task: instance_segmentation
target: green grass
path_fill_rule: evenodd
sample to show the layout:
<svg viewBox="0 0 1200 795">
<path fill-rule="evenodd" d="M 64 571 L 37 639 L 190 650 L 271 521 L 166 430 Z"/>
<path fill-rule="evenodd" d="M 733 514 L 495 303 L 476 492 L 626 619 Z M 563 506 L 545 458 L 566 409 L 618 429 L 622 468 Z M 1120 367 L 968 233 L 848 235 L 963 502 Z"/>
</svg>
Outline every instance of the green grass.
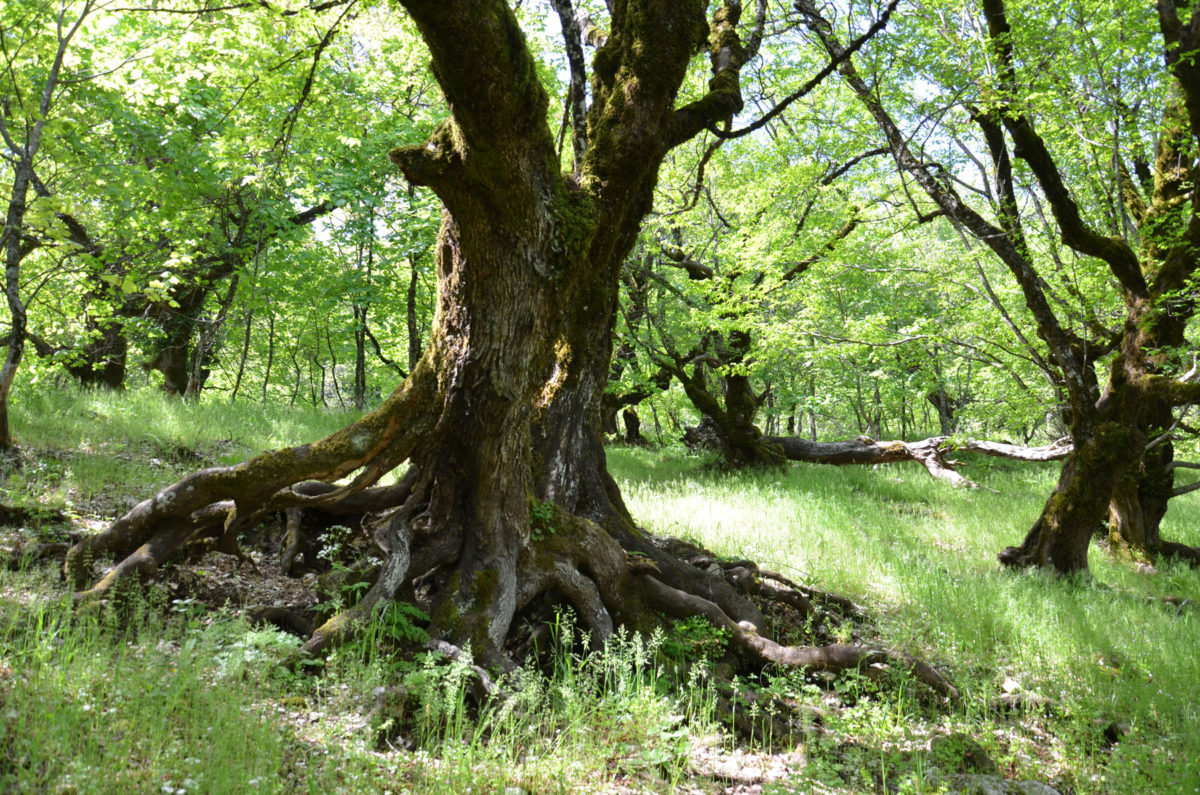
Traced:
<svg viewBox="0 0 1200 795">
<path fill-rule="evenodd" d="M 218 398 L 197 403 L 168 398 L 149 388 L 116 393 L 108 390 L 84 390 L 71 386 L 18 391 L 14 396 L 13 417 L 15 433 L 21 443 L 37 447 L 57 447 L 85 451 L 110 447 L 147 445 L 168 454 L 179 448 L 194 451 L 224 445 L 231 448 L 223 457 L 227 463 L 240 460 L 236 453 L 241 450 L 261 451 L 320 437 L 341 428 L 353 414 L 309 407 L 265 406 L 245 402 L 230 404 Z"/>
<path fill-rule="evenodd" d="M 896 465 L 874 469 L 793 465 L 786 472 L 731 475 L 698 469 L 684 457 L 665 461 L 652 452 L 621 449 L 609 457 L 633 515 L 656 533 L 686 535 L 724 555 L 751 557 L 816 586 L 848 595 L 871 609 L 879 641 L 924 656 L 949 672 L 964 690 L 965 708 L 941 719 L 947 725 L 961 725 L 999 758 L 1008 757 L 1030 779 L 1057 768 L 1062 782 L 1080 792 L 1194 792 L 1200 785 L 1200 707 L 1193 697 L 1200 679 L 1200 623 L 1193 609 L 1180 610 L 1151 597 L 1173 596 L 1200 602 L 1200 573 L 1182 564 L 1163 564 L 1154 576 L 1140 574 L 1094 547 L 1090 555 L 1092 578 L 1079 584 L 1036 572 L 1014 573 L 1000 570 L 994 555 L 1005 546 L 1019 543 L 1039 512 L 1057 474 L 1053 466 L 998 465 L 975 461 L 969 473 L 990 490 L 955 490 L 932 480 L 917 466 Z M 989 717 L 985 708 L 1006 676 L 1053 700 L 1058 713 L 1031 729 Z M 1185 497 L 1172 504 L 1164 536 L 1194 545 L 1200 544 L 1200 505 Z M 1129 723 L 1129 734 L 1110 751 L 1103 748 L 1102 727 L 1113 721 Z M 903 729 L 879 742 L 902 742 Z M 923 719 L 913 714 L 904 729 L 911 729 Z"/>
<path fill-rule="evenodd" d="M 1195 610 L 1163 603 L 1164 595 L 1200 602 L 1200 572 L 1168 563 L 1145 575 L 1093 548 L 1090 578 L 1081 582 L 1000 570 L 994 555 L 1004 546 L 1019 543 L 1053 484 L 1056 468 L 971 459 L 968 474 L 987 488 L 959 491 L 934 481 L 916 466 L 848 467 L 793 466 L 781 471 L 727 474 L 686 453 L 614 448 L 609 462 L 634 516 L 653 532 L 688 537 L 725 556 L 748 557 L 816 587 L 850 596 L 869 613 L 866 626 L 846 627 L 873 642 L 919 655 L 948 673 L 965 694 L 959 707 L 937 706 L 920 686 L 902 679 L 881 690 L 855 676 L 839 681 L 821 733 L 812 734 L 792 755 L 807 760 L 795 777 L 772 785 L 775 792 L 933 791 L 931 738 L 961 732 L 977 740 L 1008 777 L 1039 780 L 1076 793 L 1200 792 L 1200 708 L 1194 698 L 1200 678 L 1200 623 Z M 286 635 L 249 627 L 230 610 L 204 615 L 153 590 L 124 612 L 75 616 L 53 571 L 0 569 L 0 792 L 160 792 L 501 792 L 512 786 L 531 792 L 607 791 L 615 781 L 634 791 L 672 792 L 685 784 L 720 791 L 712 781 L 688 781 L 688 754 L 698 748 L 730 746 L 730 735 L 719 736 L 705 686 L 681 687 L 659 652 L 697 639 L 696 627 L 650 644 L 625 637 L 604 652 L 555 651 L 547 677 L 525 672 L 517 701 L 475 712 L 462 667 L 390 658 L 366 642 L 337 651 L 318 676 L 282 666 L 296 644 Z M 0 472 L 4 503 L 65 509 L 70 516 L 93 515 L 91 526 L 196 466 L 237 461 L 259 450 L 319 438 L 345 423 L 347 415 L 165 400 L 146 391 L 119 395 L 67 391 L 22 396 L 14 409 L 17 436 L 28 448 L 22 463 Z M 402 684 L 415 694 L 417 749 L 378 749 L 367 719 L 375 688 Z M 1200 546 L 1200 496 L 1174 502 L 1163 534 Z M 1051 700 L 1052 709 L 999 713 L 992 706 L 1006 678 Z M 762 683 L 795 700 L 828 705 L 810 679 L 777 675 Z M 1119 743 L 1105 741 L 1104 728 L 1127 723 Z"/>
<path fill-rule="evenodd" d="M 272 629 L 254 629 L 231 613 L 197 614 L 188 603 L 164 604 L 160 590 L 126 604 L 124 611 L 74 616 L 67 598 L 39 572 L 0 573 L 0 792 L 70 792 L 111 793 L 373 792 L 406 791 L 425 793 L 502 792 L 509 786 L 538 792 L 602 790 L 614 764 L 633 780 L 643 774 L 669 792 L 684 777 L 690 732 L 707 724 L 683 722 L 687 714 L 705 711 L 702 687 L 683 700 L 670 695 L 653 662 L 660 641 L 619 633 L 601 652 L 573 653 L 572 624 L 564 618 L 549 677 L 530 666 L 504 681 L 516 697 L 475 712 L 468 694 L 472 675 L 467 666 L 425 656 L 412 660 L 387 660 L 361 644 L 339 648 L 319 673 L 298 672 L 287 664 L 299 641 Z M 375 688 L 400 684 L 413 694 L 410 730 L 420 746 L 412 752 L 380 751 L 369 713 Z"/>
<path fill-rule="evenodd" d="M 83 390 L 72 386 L 51 388 L 47 385 L 35 391 L 17 390 L 12 405 L 12 421 L 17 444 L 37 452 L 20 470 L 0 470 L 0 483 L 19 498 L 89 514 L 113 513 L 112 500 L 118 495 L 140 499 L 196 467 L 236 463 L 265 450 L 313 441 L 339 429 L 356 415 L 304 407 L 279 407 L 218 401 L 195 403 L 165 397 L 149 388 L 118 393 L 105 390 Z"/>
<path fill-rule="evenodd" d="M 243 654 L 249 627 L 214 624 L 207 628 L 186 621 L 163 622 L 160 610 L 142 608 L 127 615 L 73 616 L 64 601 L 24 601 L 19 610 L 6 598 L 0 602 L 0 744 L 0 790 L 7 792 L 149 792 L 153 791 L 242 792 L 248 782 L 264 782 L 277 775 L 288 741 L 284 731 L 271 720 L 270 710 L 232 658 Z M 27 578 L 5 578 L 4 597 L 23 584 L 26 593 L 35 584 Z"/>
</svg>

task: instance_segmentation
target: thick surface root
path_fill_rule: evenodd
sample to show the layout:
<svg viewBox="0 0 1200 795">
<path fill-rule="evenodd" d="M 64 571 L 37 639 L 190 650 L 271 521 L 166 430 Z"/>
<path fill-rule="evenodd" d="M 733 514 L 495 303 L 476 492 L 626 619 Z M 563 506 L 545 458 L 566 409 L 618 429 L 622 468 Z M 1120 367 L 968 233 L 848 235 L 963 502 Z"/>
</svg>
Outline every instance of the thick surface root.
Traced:
<svg viewBox="0 0 1200 795">
<path fill-rule="evenodd" d="M 327 505 L 372 486 L 378 479 L 409 457 L 414 447 L 425 437 L 436 416 L 435 377 L 424 362 L 378 409 L 318 442 L 264 453 L 240 465 L 201 469 L 138 504 L 101 533 L 84 538 L 68 552 L 63 574 L 78 592 L 85 589 L 93 561 L 108 556 L 124 559 L 113 571 L 78 597 L 86 601 L 104 596 L 116 583 L 131 577 L 149 575 L 184 544 L 208 534 L 231 537 L 257 526 L 267 515 L 293 507 Z M 312 494 L 297 486 L 308 480 L 327 484 L 360 470 L 350 484 Z"/>
<path fill-rule="evenodd" d="M 1193 567 L 1200 567 L 1200 547 L 1193 547 L 1176 542 L 1163 541 L 1161 547 L 1161 554 L 1164 556 L 1177 558 L 1185 561 Z"/>
<path fill-rule="evenodd" d="M 512 651 L 529 647 L 513 640 L 525 622 L 545 621 L 547 610 L 570 605 L 595 647 L 621 627 L 647 633 L 661 627 L 669 632 L 678 620 L 701 616 L 729 641 L 728 674 L 760 671 L 770 665 L 831 672 L 901 668 L 936 693 L 955 701 L 959 693 L 945 677 L 923 661 L 876 646 L 827 642 L 826 619 L 858 616 L 859 608 L 845 599 L 804 587 L 777 573 L 763 570 L 753 560 L 721 560 L 710 552 L 679 540 L 659 540 L 636 528 L 623 510 L 602 511 L 604 525 L 561 508 L 558 504 L 517 497 L 518 504 L 504 503 L 508 536 L 490 536 L 495 550 L 481 558 L 473 524 L 487 519 L 467 478 L 465 490 L 453 456 L 430 457 L 427 450 L 416 457 L 424 466 L 413 466 L 398 484 L 377 487 L 379 478 L 428 442 L 434 412 L 419 371 L 379 411 L 314 444 L 264 454 L 237 467 L 202 469 L 138 505 L 103 533 L 81 540 L 68 554 L 64 571 L 83 601 L 97 601 L 122 581 L 151 578 L 166 561 L 201 542 L 242 557 L 237 539 L 271 517 L 283 517 L 278 566 L 292 577 L 327 563 L 319 545 L 331 524 L 346 526 L 354 536 L 353 559 L 342 561 L 343 571 L 356 566 L 360 577 L 372 572 L 365 595 L 312 630 L 303 651 L 317 656 L 364 629 L 390 601 L 413 602 L 431 616 L 427 627 L 431 643 L 469 644 L 477 663 L 503 671 L 523 662 Z M 119 560 L 90 589 L 91 565 L 101 555 L 113 555 Z M 292 632 L 305 628 L 268 604 L 254 616 L 260 620 L 283 621 Z M 521 530 L 522 499 L 528 499 L 528 524 Z M 332 481 L 356 473 L 346 486 Z"/>
<path fill-rule="evenodd" d="M 556 605 L 569 605 L 597 648 L 621 625 L 648 633 L 658 626 L 670 631 L 676 621 L 699 616 L 726 635 L 736 669 L 749 673 L 770 665 L 825 672 L 860 671 L 871 677 L 887 669 L 899 669 L 953 702 L 959 698 L 958 690 L 932 666 L 907 654 L 863 644 L 825 643 L 827 621 L 859 617 L 862 609 L 846 598 L 811 589 L 747 560 L 722 560 L 697 546 L 676 540 L 660 540 L 628 529 L 624 536 L 632 550 L 594 522 L 557 510 L 520 552 L 516 616 L 549 615 Z M 305 568 L 295 556 L 296 536 L 309 513 L 328 524 L 346 516 L 366 517 L 364 542 L 384 558 L 368 590 L 357 603 L 314 627 L 281 606 L 260 606 L 248 612 L 252 620 L 268 622 L 305 636 L 304 652 L 317 656 L 361 632 L 387 602 L 400 599 L 428 607 L 437 602 L 438 590 L 453 587 L 459 547 L 422 524 L 419 495 L 414 497 L 414 477 L 396 485 L 348 494 L 337 503 L 288 508 L 280 556 L 290 556 L 289 570 L 298 575 Z M 198 511 L 187 524 L 166 527 L 116 565 L 86 596 L 102 594 L 123 578 L 149 575 L 160 563 L 196 539 L 224 532 L 218 519 L 232 508 L 223 500 Z M 796 637 L 807 626 L 811 645 L 789 645 L 774 638 L 766 614 L 777 608 L 787 612 L 787 625 L 777 627 Z M 334 487 L 320 483 L 300 483 L 293 490 L 305 500 L 333 492 Z M 522 655 L 532 643 L 514 638 L 505 648 Z M 433 626 L 433 643 L 446 643 L 445 628 Z M 520 658 L 500 661 L 502 670 L 520 664 Z M 515 620 L 509 634 L 522 631 Z M 497 659 L 484 661 L 495 668 Z"/>
</svg>

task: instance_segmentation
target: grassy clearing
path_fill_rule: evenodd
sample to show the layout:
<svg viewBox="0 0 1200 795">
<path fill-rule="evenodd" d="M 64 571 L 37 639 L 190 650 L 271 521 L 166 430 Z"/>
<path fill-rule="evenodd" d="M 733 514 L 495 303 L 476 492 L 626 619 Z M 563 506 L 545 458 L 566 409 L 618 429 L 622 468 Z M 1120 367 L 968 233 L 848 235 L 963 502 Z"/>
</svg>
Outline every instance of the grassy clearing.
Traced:
<svg viewBox="0 0 1200 795">
<path fill-rule="evenodd" d="M 141 499 L 150 491 L 173 482 L 180 473 L 202 466 L 236 463 L 257 452 L 317 439 L 342 427 L 355 415 L 303 407 L 263 406 L 219 402 L 185 403 L 148 390 L 132 390 L 122 393 L 66 387 L 18 391 L 13 400 L 13 426 L 19 444 L 36 452 L 9 486 L 14 498 L 89 514 L 110 514 L 118 507 L 111 503 L 116 496 Z"/>
<path fill-rule="evenodd" d="M 775 676 L 760 684 L 824 711 L 823 727 L 783 753 L 746 756 L 713 719 L 712 693 L 678 661 L 713 643 L 694 627 L 648 642 L 624 638 L 604 652 L 585 653 L 563 643 L 538 674 L 524 672 L 518 700 L 477 713 L 470 705 L 471 676 L 464 667 L 424 658 L 400 660 L 379 652 L 387 637 L 337 651 L 318 676 L 282 666 L 296 642 L 280 632 L 251 628 L 230 609 L 204 614 L 153 589 L 124 612 L 75 617 L 52 569 L 0 570 L 0 791 L 123 792 L 449 792 L 720 791 L 731 784 L 696 775 L 700 757 L 765 767 L 786 756 L 789 776 L 765 784 L 773 792 L 938 792 L 938 739 L 959 734 L 973 738 L 1007 778 L 1048 782 L 1064 793 L 1200 792 L 1200 709 L 1194 701 L 1200 628 L 1194 611 L 1162 602 L 1164 595 L 1200 601 L 1200 573 L 1169 564 L 1147 576 L 1093 549 L 1089 582 L 999 571 L 995 551 L 1020 540 L 1053 483 L 1054 467 L 971 462 L 970 475 L 993 491 L 952 491 L 914 467 L 846 468 L 794 466 L 784 471 L 724 475 L 685 453 L 616 449 L 609 458 L 634 515 L 654 532 L 689 537 L 723 555 L 752 558 L 815 586 L 850 596 L 869 610 L 869 624 L 844 631 L 923 656 L 951 674 L 966 696 L 955 710 L 937 706 L 910 682 L 878 691 L 867 681 L 848 676 L 828 691 L 802 676 Z M 65 509 L 75 525 L 95 523 L 201 463 L 236 461 L 259 450 L 316 438 L 342 425 L 346 416 L 166 401 L 153 394 L 59 393 L 23 397 L 15 409 L 18 438 L 31 447 L 20 466 L 5 465 L 3 503 Z M 379 688 L 400 688 L 409 745 L 377 746 L 377 731 L 390 713 L 375 707 Z M 1200 545 L 1200 502 L 1186 497 L 1172 506 L 1166 530 L 1171 538 Z M 1048 697 L 1052 706 L 999 713 L 993 705 L 1003 686 Z"/>
<path fill-rule="evenodd" d="M 1056 474 L 1053 467 L 1000 465 L 974 461 L 970 475 L 992 491 L 950 490 L 915 467 L 845 468 L 794 465 L 785 472 L 730 475 L 696 469 L 695 461 L 624 449 L 611 458 L 632 512 L 654 532 L 689 536 L 723 554 L 749 556 L 820 587 L 849 595 L 872 610 L 877 635 L 885 642 L 925 656 L 951 673 L 966 695 L 964 709 L 931 722 L 916 713 L 898 721 L 860 724 L 847 728 L 886 750 L 940 727 L 966 731 L 1014 772 L 1045 781 L 1050 771 L 1058 784 L 1082 792 L 1195 792 L 1200 785 L 1200 709 L 1193 697 L 1200 673 L 1196 653 L 1200 628 L 1195 612 L 1155 600 L 1164 596 L 1200 600 L 1200 572 L 1179 564 L 1163 564 L 1155 575 L 1140 574 L 1094 547 L 1089 560 L 1094 577 L 1083 583 L 1066 582 L 1036 572 L 1017 574 L 1000 571 L 994 559 L 999 548 L 1019 542 L 1039 512 Z M 1055 715 L 1000 721 L 985 708 L 1006 677 L 1053 700 Z M 1174 502 L 1163 532 L 1186 543 L 1200 545 L 1200 505 L 1185 498 Z M 1103 730 L 1113 722 L 1129 724 L 1124 738 L 1110 748 Z"/>
</svg>

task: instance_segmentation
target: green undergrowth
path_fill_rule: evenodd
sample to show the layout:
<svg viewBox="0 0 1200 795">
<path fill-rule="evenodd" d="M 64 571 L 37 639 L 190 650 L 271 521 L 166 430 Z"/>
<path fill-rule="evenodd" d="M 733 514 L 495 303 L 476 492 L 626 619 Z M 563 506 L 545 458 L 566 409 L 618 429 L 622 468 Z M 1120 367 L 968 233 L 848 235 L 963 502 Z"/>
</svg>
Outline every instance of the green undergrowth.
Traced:
<svg viewBox="0 0 1200 795">
<path fill-rule="evenodd" d="M 1056 465 L 1022 465 L 971 458 L 965 473 L 986 488 L 975 490 L 953 489 L 931 479 L 916 465 L 838 468 L 799 464 L 774 472 L 726 474 L 683 456 L 665 458 L 649 451 L 621 449 L 609 457 L 631 512 L 654 533 L 685 536 L 729 557 L 748 557 L 816 587 L 846 595 L 869 609 L 872 640 L 920 655 L 950 674 L 964 692 L 964 705 L 932 721 L 917 714 L 891 721 L 855 718 L 848 730 L 885 756 L 937 731 L 966 731 L 1014 776 L 1054 782 L 1073 792 L 1196 792 L 1200 786 L 1200 705 L 1193 696 L 1199 679 L 1200 573 L 1184 564 L 1162 562 L 1153 573 L 1140 573 L 1093 545 L 1089 560 L 1091 578 L 1073 582 L 1038 572 L 1011 573 L 998 567 L 995 555 L 1002 547 L 1019 544 L 1041 509 L 1058 473 Z M 1174 500 L 1163 529 L 1166 538 L 1200 546 L 1200 498 Z M 1049 698 L 1049 707 L 1013 716 L 990 708 L 1005 684 Z M 1112 743 L 1113 724 L 1121 739 Z M 1180 606 L 1164 599 L 1191 601 Z"/>
<path fill-rule="evenodd" d="M 39 583 L 37 572 L 6 575 L 0 586 L 0 760 L 0 792 L 243 792 L 284 773 L 298 783 L 308 783 L 284 760 L 298 752 L 288 729 L 274 722 L 261 685 L 271 677 L 271 667 L 252 664 L 268 658 L 277 643 L 273 632 L 261 637 L 244 624 L 164 618 L 166 605 L 143 602 L 124 612 L 78 617 L 53 583 Z"/>
<path fill-rule="evenodd" d="M 616 776 L 658 792 L 676 791 L 687 776 L 692 732 L 712 732 L 712 694 L 700 684 L 680 695 L 655 662 L 680 661 L 663 650 L 664 636 L 644 638 L 619 631 L 602 649 L 591 651 L 569 615 L 560 616 L 550 647 L 537 660 L 497 682 L 512 697 L 484 704 L 476 699 L 477 678 L 468 664 L 428 652 L 401 658 L 379 654 L 395 638 L 376 632 L 339 649 L 319 665 L 295 664 L 298 640 L 277 630 L 251 627 L 231 610 L 206 611 L 187 601 L 168 602 L 160 588 L 124 599 L 120 613 L 110 609 L 82 616 L 72 613 L 69 600 L 43 570 L 0 574 L 0 792 L 193 793 L 290 792 L 416 792 L 420 793 L 605 791 Z M 390 690 L 405 695 L 388 703 Z"/>
<path fill-rule="evenodd" d="M 419 637 L 420 611 L 397 607 L 358 642 L 338 650 L 320 666 L 294 665 L 297 640 L 274 630 L 249 627 L 232 607 L 212 611 L 154 588 L 128 600 L 122 610 L 76 615 L 53 567 L 0 568 L 0 792 L 721 792 L 731 781 L 702 774 L 705 757 L 737 758 L 762 768 L 785 759 L 787 775 L 763 782 L 763 792 L 939 792 L 949 788 L 963 756 L 947 758 L 947 745 L 976 743 L 996 777 L 1048 783 L 1062 793 L 1194 793 L 1200 788 L 1200 708 L 1197 704 L 1200 574 L 1172 562 L 1138 570 L 1093 547 L 1090 578 L 1074 580 L 1000 570 L 994 556 L 1004 546 L 1019 543 L 1053 485 L 1057 467 L 970 459 L 965 473 L 985 488 L 953 490 L 912 465 L 843 468 L 795 465 L 779 470 L 727 474 L 683 452 L 612 448 L 609 462 L 634 516 L 654 533 L 685 537 L 729 558 L 751 558 L 800 582 L 850 597 L 865 608 L 865 620 L 831 628 L 842 640 L 860 639 L 920 656 L 948 674 L 964 694 L 961 704 L 949 707 L 901 675 L 880 685 L 854 673 L 834 680 L 779 671 L 734 683 L 738 692 L 772 696 L 810 710 L 799 735 L 767 738 L 769 749 L 735 737 L 704 672 L 729 640 L 700 621 L 690 620 L 651 640 L 622 636 L 594 651 L 565 616 L 556 626 L 554 642 L 504 684 L 514 698 L 480 707 L 470 667 L 434 656 L 389 653 Z M 319 438 L 345 423 L 347 415 L 213 403 L 187 404 L 140 391 L 119 395 L 67 391 L 22 397 L 13 411 L 24 457 L 2 464 L 3 503 L 43 511 L 0 532 L 50 540 L 109 520 L 135 500 L 197 466 L 233 462 L 260 450 Z M 1173 502 L 1163 535 L 1200 546 L 1200 496 Z M 1005 693 L 1026 699 L 1013 710 L 997 705 Z M 770 715 L 754 714 L 769 734 Z"/>
</svg>

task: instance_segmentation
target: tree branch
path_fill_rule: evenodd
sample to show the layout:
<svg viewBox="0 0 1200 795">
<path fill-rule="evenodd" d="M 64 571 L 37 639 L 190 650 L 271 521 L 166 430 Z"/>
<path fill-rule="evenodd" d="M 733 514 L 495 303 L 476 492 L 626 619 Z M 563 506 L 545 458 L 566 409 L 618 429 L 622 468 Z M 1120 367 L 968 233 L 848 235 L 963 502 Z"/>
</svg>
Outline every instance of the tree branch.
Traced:
<svg viewBox="0 0 1200 795">
<path fill-rule="evenodd" d="M 781 280 L 787 282 L 792 280 L 799 275 L 805 272 L 808 268 L 824 259 L 835 250 L 840 242 L 849 237 L 860 224 L 862 220 L 857 207 L 851 206 L 851 216 L 840 230 L 816 252 L 803 260 L 797 263 L 782 275 Z"/>
<path fill-rule="evenodd" d="M 777 117 L 789 106 L 809 93 L 819 85 L 842 64 L 879 32 L 883 30 L 898 4 L 899 0 L 891 0 L 880 17 L 867 32 L 853 41 L 841 55 L 836 56 L 812 78 L 794 92 L 778 103 L 762 117 L 750 125 L 735 131 L 719 131 L 710 122 L 709 131 L 719 138 L 726 139 L 740 138 L 762 128 L 772 120 Z"/>
<path fill-rule="evenodd" d="M 273 145 L 279 147 L 281 156 L 287 152 L 296 123 L 302 110 L 308 99 L 312 89 L 320 60 L 324 51 L 333 40 L 342 22 L 353 8 L 356 0 L 349 0 L 342 12 L 335 21 L 326 31 L 319 42 L 313 54 L 312 63 L 301 90 L 300 95 L 289 111 L 284 120 L 280 134 Z"/>
<path fill-rule="evenodd" d="M 1011 97 L 998 108 L 1001 120 L 1014 141 L 1016 155 L 1029 165 L 1049 201 L 1064 243 L 1081 254 L 1097 257 L 1105 262 L 1127 292 L 1138 297 L 1147 297 L 1148 289 L 1137 255 L 1121 237 L 1100 235 L 1083 221 L 1077 205 L 1063 181 L 1061 172 L 1041 136 L 1037 133 L 1028 117 L 1014 111 L 1010 103 L 1015 87 L 1015 70 L 1013 62 L 1012 33 L 1007 19 L 1003 0 L 983 0 L 982 4 L 988 27 L 989 39 L 1001 64 L 1000 76 L 1001 86 Z"/>
<path fill-rule="evenodd" d="M 573 155 L 573 173 L 579 175 L 587 145 L 586 112 L 586 84 L 587 78 L 581 39 L 581 31 L 570 0 L 550 0 L 560 20 L 570 74 L 570 85 L 568 97 L 572 131 Z"/>
<path fill-rule="evenodd" d="M 815 33 L 830 56 L 840 62 L 839 72 L 871 114 L 886 139 L 899 170 L 912 176 L 943 213 L 987 245 L 1003 261 L 1020 285 L 1027 306 L 1037 322 L 1039 334 L 1049 347 L 1054 362 L 1063 370 L 1072 402 L 1084 413 L 1092 401 L 1091 384 L 1086 364 L 1049 304 L 1039 275 L 1006 232 L 991 223 L 961 198 L 947 180 L 938 178 L 930 167 L 914 156 L 904 135 L 877 95 L 859 75 L 845 49 L 838 41 L 829 22 L 820 14 L 812 0 L 794 0 L 808 27 Z"/>
<path fill-rule="evenodd" d="M 713 128 L 717 122 L 731 117 L 742 109 L 743 105 L 740 83 L 740 71 L 749 58 L 736 31 L 741 12 L 740 2 L 725 3 L 713 16 L 709 38 L 712 75 L 705 96 L 676 110 L 668 139 L 669 149 L 692 138 L 702 130 Z"/>
</svg>

